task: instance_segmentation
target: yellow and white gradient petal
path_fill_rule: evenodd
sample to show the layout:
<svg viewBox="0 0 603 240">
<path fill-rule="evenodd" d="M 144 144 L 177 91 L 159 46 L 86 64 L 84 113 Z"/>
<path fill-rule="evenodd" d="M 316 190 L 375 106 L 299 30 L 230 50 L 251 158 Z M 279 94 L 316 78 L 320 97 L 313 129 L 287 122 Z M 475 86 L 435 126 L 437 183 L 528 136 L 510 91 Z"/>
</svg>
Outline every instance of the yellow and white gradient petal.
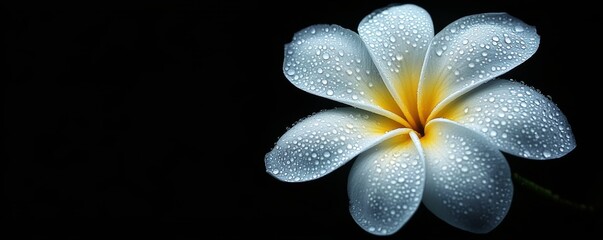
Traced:
<svg viewBox="0 0 603 240">
<path fill-rule="evenodd" d="M 513 193 L 510 169 L 502 153 L 491 143 L 482 136 L 475 132 L 446 119 L 433 119 L 426 127 L 426 136 L 420 140 L 424 150 L 426 162 L 426 178 L 423 202 L 429 210 L 441 219 L 458 228 L 475 233 L 486 233 L 497 227 L 509 210 Z"/>
<path fill-rule="evenodd" d="M 398 231 L 410 218 L 419 207 L 422 197 L 425 179 L 425 164 L 423 154 L 418 143 L 418 138 L 415 133 L 411 133 L 394 137 L 366 151 L 357 157 L 350 173 L 348 183 L 348 193 L 350 200 L 350 212 L 355 221 L 365 230 L 376 235 L 390 235 Z"/>
<path fill-rule="evenodd" d="M 425 122 L 434 117 L 440 109 L 459 96 L 472 89 L 510 70 L 525 61 L 535 53 L 538 47 L 540 39 L 536 32 L 535 28 L 526 24 L 520 20 L 505 13 L 487 13 L 464 17 L 450 24 L 436 35 L 430 44 L 423 68 L 419 85 L 418 102 L 419 114 Z"/>
<path fill-rule="evenodd" d="M 346 163 L 360 153 L 389 138 L 404 133 L 408 133 L 410 129 L 399 128 L 400 124 L 385 117 L 368 112 L 353 108 L 340 108 L 320 112 L 302 120 L 286 132 L 279 140 L 273 150 L 266 155 L 265 161 L 268 173 L 283 181 L 290 182 L 301 182 L 316 179 L 329 173 Z"/>
<path fill-rule="evenodd" d="M 408 4 L 406 5 L 396 6 L 376 11 L 363 19 L 359 25 L 358 30 L 360 36 L 365 43 L 386 86 L 401 110 L 404 119 L 415 128 L 422 127 L 417 114 L 417 91 L 420 73 L 429 44 L 434 35 L 433 23 L 428 13 L 423 9 L 415 5 Z"/>
</svg>

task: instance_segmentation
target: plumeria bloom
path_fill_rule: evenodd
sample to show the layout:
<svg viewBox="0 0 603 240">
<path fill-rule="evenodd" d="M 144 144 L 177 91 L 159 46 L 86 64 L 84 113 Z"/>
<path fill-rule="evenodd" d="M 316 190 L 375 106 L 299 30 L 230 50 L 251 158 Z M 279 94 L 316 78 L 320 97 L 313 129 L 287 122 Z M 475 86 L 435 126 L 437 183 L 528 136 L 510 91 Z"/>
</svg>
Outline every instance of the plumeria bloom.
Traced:
<svg viewBox="0 0 603 240">
<path fill-rule="evenodd" d="M 501 222 L 509 210 L 513 193 L 510 169 L 502 152 L 529 159 L 540 160 L 558 158 L 574 149 L 575 141 L 566 118 L 554 103 L 538 91 L 521 83 L 495 78 L 530 58 L 537 50 L 540 39 L 533 27 L 505 13 L 490 13 L 467 16 L 454 22 L 435 35 L 430 14 L 416 5 L 402 5 L 379 10 L 364 18 L 359 25 L 357 33 L 336 25 L 314 25 L 295 34 L 292 42 L 285 47 L 284 74 L 293 85 L 307 92 L 352 106 L 322 111 L 298 122 L 283 135 L 265 158 L 267 173 L 285 182 L 304 182 L 322 177 L 355 158 L 349 177 L 348 188 L 351 216 L 364 230 L 377 235 L 392 235 L 405 224 L 422 203 L 439 218 L 458 228 L 475 233 L 488 233 Z"/>
</svg>

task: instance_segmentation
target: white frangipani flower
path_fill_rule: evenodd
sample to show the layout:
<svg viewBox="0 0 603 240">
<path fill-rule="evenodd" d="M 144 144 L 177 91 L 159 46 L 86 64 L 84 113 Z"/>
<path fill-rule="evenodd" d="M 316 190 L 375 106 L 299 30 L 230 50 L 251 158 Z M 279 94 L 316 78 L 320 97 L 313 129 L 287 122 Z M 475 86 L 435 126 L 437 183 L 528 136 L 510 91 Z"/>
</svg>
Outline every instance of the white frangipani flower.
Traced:
<svg viewBox="0 0 603 240">
<path fill-rule="evenodd" d="M 399 230 L 417 209 L 421 202 L 438 217 L 457 228 L 476 233 L 489 232 L 501 222 L 509 209 L 513 193 L 510 170 L 502 152 L 530 159 L 552 159 L 565 155 L 575 147 L 575 140 L 565 117 L 553 102 L 536 90 L 517 82 L 495 78 L 527 60 L 538 49 L 539 37 L 534 28 L 505 13 L 490 13 L 467 16 L 450 24 L 435 36 L 430 15 L 423 9 L 414 5 L 400 5 L 376 11 L 362 20 L 356 33 L 336 25 L 315 25 L 298 32 L 285 48 L 284 73 L 290 82 L 304 91 L 353 106 L 319 112 L 299 122 L 284 134 L 264 159 L 268 173 L 282 181 L 291 182 L 309 181 L 326 175 L 356 157 L 350 174 L 348 188 L 351 215 L 364 230 L 377 235 L 390 235 Z"/>
</svg>

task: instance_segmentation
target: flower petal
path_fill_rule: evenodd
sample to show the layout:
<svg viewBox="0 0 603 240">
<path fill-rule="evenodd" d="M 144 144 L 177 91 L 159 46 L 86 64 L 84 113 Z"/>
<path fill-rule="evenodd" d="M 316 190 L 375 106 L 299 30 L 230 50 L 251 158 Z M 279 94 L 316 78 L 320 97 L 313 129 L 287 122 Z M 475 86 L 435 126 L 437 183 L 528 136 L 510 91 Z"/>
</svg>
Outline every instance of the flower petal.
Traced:
<svg viewBox="0 0 603 240">
<path fill-rule="evenodd" d="M 501 152 L 483 136 L 448 120 L 442 119 L 434 119 L 426 127 L 426 135 L 421 140 L 426 160 L 426 179 L 423 203 L 437 216 L 448 223 L 456 227 L 470 232 L 481 233 L 489 232 L 497 226 L 506 215 L 511 203 L 513 191 L 509 166 Z"/>
<path fill-rule="evenodd" d="M 423 156 L 408 135 L 404 134 L 390 139 L 374 147 L 358 156 L 350 173 L 348 188 L 348 192 L 350 200 L 350 212 L 354 219 L 364 230 L 377 235 L 391 235 L 400 229 L 414 213 L 420 204 L 425 180 L 425 168 Z"/>
<path fill-rule="evenodd" d="M 464 17 L 450 24 L 435 36 L 429 48 L 423 69 L 419 86 L 419 93 L 420 113 L 423 119 L 431 114 L 430 120 L 438 110 L 448 102 L 473 88 L 510 70 L 525 61 L 535 53 L 538 47 L 540 39 L 535 29 L 516 18 L 504 13 L 488 13 Z"/>
<path fill-rule="evenodd" d="M 526 158 L 535 159 L 549 159 L 561 157 L 571 151 L 576 145 L 570 126 L 566 118 L 560 110 L 551 100 L 534 89 L 521 83 L 498 79 L 487 83 L 465 94 L 450 104 L 442 111 L 440 116 L 456 121 L 469 128 L 481 133 L 503 151 Z"/>
<path fill-rule="evenodd" d="M 284 72 L 289 81 L 297 87 L 310 93 L 340 102 L 375 113 L 386 116 L 397 121 L 406 122 L 400 118 L 400 111 L 383 82 L 363 42 L 356 33 L 336 25 L 316 25 L 307 28 L 295 34 L 293 41 L 285 46 Z"/>
<path fill-rule="evenodd" d="M 299 182 L 311 180 L 321 177 L 333 171 L 360 153 L 384 140 L 396 135 L 410 131 L 406 129 L 400 129 L 389 131 L 398 128 L 399 124 L 385 117 L 357 109 L 351 108 L 341 108 L 321 112 L 302 120 L 286 132 L 278 141 L 273 149 L 265 156 L 266 171 L 280 180 L 288 182 Z"/>
<path fill-rule="evenodd" d="M 434 34 L 433 24 L 429 14 L 423 9 L 413 4 L 407 4 L 383 9 L 374 12 L 363 19 L 358 28 L 359 35 L 366 44 L 376 66 L 379 70 L 387 87 L 406 117 L 413 125 L 420 120 L 411 118 L 417 113 L 416 105 L 418 82 L 428 45 Z"/>
</svg>

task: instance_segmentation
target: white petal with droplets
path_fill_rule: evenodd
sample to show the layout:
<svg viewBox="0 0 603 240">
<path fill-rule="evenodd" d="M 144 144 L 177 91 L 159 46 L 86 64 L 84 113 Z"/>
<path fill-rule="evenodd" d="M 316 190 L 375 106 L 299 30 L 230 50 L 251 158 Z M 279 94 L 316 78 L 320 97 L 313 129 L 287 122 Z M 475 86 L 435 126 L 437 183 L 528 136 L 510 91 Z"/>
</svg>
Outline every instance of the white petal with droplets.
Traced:
<svg viewBox="0 0 603 240">
<path fill-rule="evenodd" d="M 412 4 L 408 4 L 383 9 L 374 12 L 363 19 L 358 28 L 359 35 L 366 44 L 373 59 L 393 97 L 405 112 L 406 119 L 410 121 L 418 121 L 418 119 L 409 119 L 412 113 L 416 112 L 416 93 L 420 72 L 429 43 L 434 35 L 433 23 L 429 15 L 424 9 Z"/>
<path fill-rule="evenodd" d="M 425 156 L 426 166 L 426 181 L 423 202 L 432 213 L 453 226 L 470 232 L 481 233 L 489 232 L 499 224 L 508 212 L 512 200 L 513 190 L 509 166 L 501 152 L 483 136 L 446 119 L 434 119 L 426 127 L 425 137 L 421 139 Z"/>
<path fill-rule="evenodd" d="M 356 33 L 336 25 L 316 25 L 307 28 L 295 34 L 292 42 L 286 45 L 283 69 L 285 75 L 292 84 L 301 89 L 310 93 L 340 102 L 399 120 L 399 109 L 386 88 L 363 42 Z"/>
<path fill-rule="evenodd" d="M 467 93 L 460 98 L 454 101 L 443 111 L 441 116 L 458 122 L 471 129 L 482 134 L 502 150 L 511 154 L 532 159 L 548 159 L 560 157 L 570 152 L 575 146 L 575 140 L 568 122 L 561 110 L 548 98 L 536 90 L 521 83 L 498 79 L 487 83 Z"/>
<path fill-rule="evenodd" d="M 423 157 L 408 135 L 403 135 L 392 138 L 374 147 L 358 156 L 350 173 L 348 187 L 348 192 L 350 200 L 350 212 L 354 219 L 364 230 L 377 235 L 391 235 L 400 229 L 414 213 L 420 204 L 424 187 L 425 167 Z"/>
<path fill-rule="evenodd" d="M 525 61 L 535 53 L 538 47 L 540 39 L 535 29 L 516 18 L 504 13 L 488 13 L 464 17 L 450 24 L 435 36 L 429 47 L 419 86 L 419 101 L 421 109 L 420 114 L 424 115 L 435 112 L 447 102 L 452 100 L 467 91 L 510 70 Z"/>
<path fill-rule="evenodd" d="M 280 180 L 290 182 L 298 182 L 316 179 L 329 173 L 341 166 L 360 153 L 388 138 L 409 131 L 408 129 L 392 130 L 397 128 L 399 124 L 385 117 L 354 108 L 341 108 L 320 112 L 302 120 L 286 132 L 278 141 L 273 149 L 265 156 L 266 171 Z"/>
</svg>

